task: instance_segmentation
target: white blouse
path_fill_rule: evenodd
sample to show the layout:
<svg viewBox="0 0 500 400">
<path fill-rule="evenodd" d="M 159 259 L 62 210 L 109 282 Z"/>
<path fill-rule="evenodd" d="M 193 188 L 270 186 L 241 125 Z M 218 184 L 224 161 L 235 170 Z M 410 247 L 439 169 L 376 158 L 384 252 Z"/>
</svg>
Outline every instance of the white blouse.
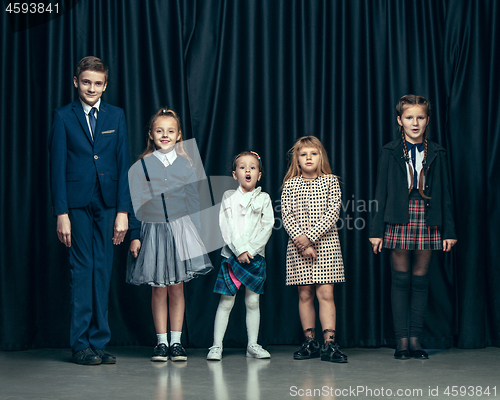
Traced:
<svg viewBox="0 0 500 400">
<path fill-rule="evenodd" d="M 424 151 L 420 152 L 416 149 L 415 151 L 416 155 L 416 161 L 417 183 L 417 189 L 418 187 L 418 180 L 420 176 L 420 170 L 421 172 L 423 166 L 422 162 L 424 158 Z M 408 188 L 410 188 L 411 182 L 411 176 L 410 169 L 408 163 L 406 163 L 407 175 Z M 411 163 L 413 170 L 415 164 L 413 163 L 412 156 L 412 151 L 409 151 L 410 160 L 409 162 Z"/>
<path fill-rule="evenodd" d="M 270 197 L 267 193 L 261 191 L 261 187 L 256 188 L 251 192 L 243 193 L 240 186 L 237 190 L 229 190 L 224 193 L 219 214 L 219 223 L 223 239 L 226 244 L 221 251 L 222 256 L 226 258 L 232 255 L 238 256 L 247 251 L 253 256 L 259 254 L 265 258 L 265 246 L 271 235 L 274 224 L 274 214 Z"/>
<path fill-rule="evenodd" d="M 167 167 L 173 163 L 177 157 L 177 155 L 175 149 L 173 149 L 167 153 L 165 153 L 161 151 L 155 150 L 153 153 L 154 157 L 155 156 L 162 162 L 165 167 Z"/>
</svg>

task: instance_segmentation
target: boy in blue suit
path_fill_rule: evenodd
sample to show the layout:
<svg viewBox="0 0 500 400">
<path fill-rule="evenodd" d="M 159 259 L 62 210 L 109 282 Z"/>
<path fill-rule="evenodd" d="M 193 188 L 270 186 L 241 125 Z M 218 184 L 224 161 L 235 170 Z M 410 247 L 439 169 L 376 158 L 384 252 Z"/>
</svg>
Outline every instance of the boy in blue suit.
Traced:
<svg viewBox="0 0 500 400">
<path fill-rule="evenodd" d="M 113 259 L 113 244 L 117 245 L 122 242 L 128 228 L 128 214 L 131 210 L 128 183 L 129 155 L 126 125 L 123 109 L 101 102 L 101 96 L 107 85 L 108 69 L 100 59 L 90 56 L 79 61 L 74 80 L 80 98 L 69 104 L 54 110 L 52 127 L 49 140 L 51 189 L 54 214 L 57 218 L 57 234 L 60 241 L 67 246 L 71 271 L 71 315 L 70 338 L 74 361 L 80 365 L 115 364 L 116 358 L 104 349 L 111 337 L 108 322 L 108 297 Z"/>
</svg>

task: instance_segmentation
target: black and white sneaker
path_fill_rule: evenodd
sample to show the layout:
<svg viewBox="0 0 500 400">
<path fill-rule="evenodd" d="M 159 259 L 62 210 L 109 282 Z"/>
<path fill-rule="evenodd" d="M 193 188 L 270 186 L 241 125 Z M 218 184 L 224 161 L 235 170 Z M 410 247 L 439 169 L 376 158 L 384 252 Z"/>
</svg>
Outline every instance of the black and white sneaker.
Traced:
<svg viewBox="0 0 500 400">
<path fill-rule="evenodd" d="M 173 361 L 186 361 L 187 359 L 187 355 L 185 351 L 185 350 L 180 343 L 174 343 L 170 348 L 170 359 Z"/>
<path fill-rule="evenodd" d="M 162 343 L 157 345 L 154 349 L 153 354 L 151 358 L 151 361 L 161 361 L 165 362 L 168 360 L 169 356 L 169 348 L 166 344 Z"/>
</svg>

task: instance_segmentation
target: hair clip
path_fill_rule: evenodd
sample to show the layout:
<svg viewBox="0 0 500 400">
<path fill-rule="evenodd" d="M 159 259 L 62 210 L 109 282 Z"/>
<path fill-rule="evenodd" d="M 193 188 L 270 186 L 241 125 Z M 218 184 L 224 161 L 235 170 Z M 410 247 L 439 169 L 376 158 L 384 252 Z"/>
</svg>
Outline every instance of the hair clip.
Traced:
<svg viewBox="0 0 500 400">
<path fill-rule="evenodd" d="M 254 151 L 250 151 L 250 153 L 251 153 L 255 156 L 256 156 L 259 161 L 261 160 L 261 158 L 258 153 L 257 153 Z"/>
</svg>

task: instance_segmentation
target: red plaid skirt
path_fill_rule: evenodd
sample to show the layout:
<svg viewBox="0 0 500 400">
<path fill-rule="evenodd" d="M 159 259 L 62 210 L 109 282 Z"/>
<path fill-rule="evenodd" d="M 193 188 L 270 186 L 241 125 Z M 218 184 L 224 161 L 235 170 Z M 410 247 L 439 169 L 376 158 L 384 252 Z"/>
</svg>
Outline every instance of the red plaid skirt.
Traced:
<svg viewBox="0 0 500 400">
<path fill-rule="evenodd" d="M 409 224 L 395 224 L 387 223 L 385 229 L 383 247 L 391 249 L 418 250 L 442 250 L 442 241 L 440 232 L 437 226 L 427 226 L 425 223 L 425 208 L 423 200 L 409 200 Z"/>
</svg>

